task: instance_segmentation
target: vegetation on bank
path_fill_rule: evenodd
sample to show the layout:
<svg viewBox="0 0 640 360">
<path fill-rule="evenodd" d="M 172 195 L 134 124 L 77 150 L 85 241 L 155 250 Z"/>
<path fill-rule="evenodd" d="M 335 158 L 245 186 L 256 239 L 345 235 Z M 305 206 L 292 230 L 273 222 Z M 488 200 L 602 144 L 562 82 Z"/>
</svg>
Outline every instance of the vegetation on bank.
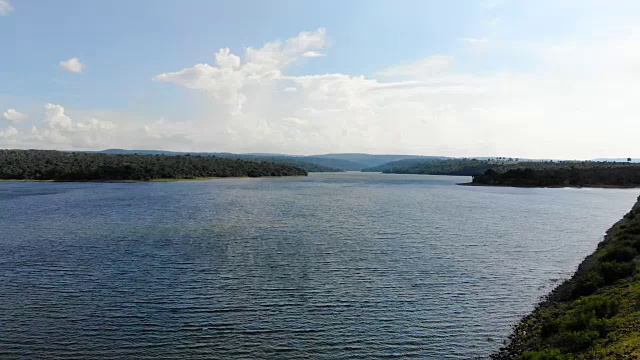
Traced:
<svg viewBox="0 0 640 360">
<path fill-rule="evenodd" d="M 136 155 L 172 155 L 211 156 L 223 158 L 243 159 L 248 160 L 262 162 L 271 162 L 277 164 L 289 165 L 301 168 L 309 172 L 338 172 L 343 171 L 341 168 L 331 167 L 331 165 L 324 165 L 323 162 L 316 162 L 308 160 L 303 157 L 299 157 L 282 155 L 267 155 L 245 154 L 239 154 L 219 152 L 218 153 L 206 152 L 179 152 L 156 150 L 136 150 L 114 149 L 108 149 L 96 152 L 94 151 L 86 151 L 93 153 L 119 154 Z"/>
<path fill-rule="evenodd" d="M 374 171 L 380 168 L 383 173 L 408 174 L 445 175 L 452 175 L 469 176 L 479 174 L 492 167 L 501 167 L 508 164 L 505 162 L 500 162 L 484 160 L 470 159 L 436 159 L 425 161 L 420 161 L 417 159 L 406 159 L 394 163 L 386 164 L 376 168 L 366 169 L 366 171 Z"/>
<path fill-rule="evenodd" d="M 574 276 L 557 287 L 537 308 L 533 313 L 527 316 L 517 325 L 508 345 L 490 357 L 495 360 L 518 359 L 523 360 L 575 360 L 598 359 L 640 359 L 640 197 L 634 208 L 609 230 L 603 242 L 599 244 L 597 250 L 583 261 Z"/>
<path fill-rule="evenodd" d="M 365 172 L 383 172 L 390 173 L 394 171 L 404 171 L 400 169 L 411 168 L 420 164 L 433 163 L 429 165 L 434 165 L 435 162 L 447 160 L 449 158 L 441 157 L 430 157 L 427 156 L 423 157 L 419 157 L 407 158 L 394 161 L 382 164 L 377 166 L 365 168 L 360 171 Z M 416 171 L 414 170 L 406 170 L 409 171 Z"/>
<path fill-rule="evenodd" d="M 280 164 L 293 166 L 301 168 L 309 172 L 340 172 L 345 171 L 341 168 L 331 167 L 336 164 L 328 162 L 324 164 L 320 162 L 310 161 L 304 158 L 300 158 L 288 156 L 265 156 L 243 155 L 225 155 L 220 157 L 222 157 L 248 160 L 262 162 L 268 162 L 276 164 Z"/>
<path fill-rule="evenodd" d="M 640 186 L 640 166 L 623 164 L 615 167 L 607 164 L 595 163 L 598 165 L 582 166 L 574 166 L 559 168 L 549 168 L 535 169 L 528 167 L 509 170 L 505 172 L 498 172 L 490 168 L 480 175 L 473 175 L 472 185 L 510 186 L 521 187 L 563 187 L 567 186 L 574 187 L 635 187 Z"/>
<path fill-rule="evenodd" d="M 207 156 L 183 155 L 184 156 L 83 153 L 66 152 L 47 150 L 0 150 L 0 179 L 9 180 L 43 180 L 66 181 L 148 181 L 162 179 L 190 179 L 220 177 L 306 176 L 308 171 L 289 165 Z"/>
<path fill-rule="evenodd" d="M 421 156 L 413 155 L 379 155 L 356 153 L 341 153 L 310 155 L 294 155 L 259 153 L 244 153 L 244 154 L 221 152 L 178 152 L 159 150 L 138 150 L 116 149 L 107 149 L 98 152 L 102 153 L 119 154 L 137 154 L 192 155 L 213 156 L 231 158 L 237 158 L 262 161 L 267 161 L 300 167 L 310 172 L 349 171 L 359 171 L 365 168 L 382 165 L 399 160 L 414 158 L 425 160 L 442 157 Z M 383 170 L 373 170 L 371 171 L 378 172 Z"/>
<path fill-rule="evenodd" d="M 473 176 L 482 175 L 489 169 L 500 174 L 509 172 L 510 170 L 529 169 L 536 171 L 548 171 L 559 170 L 561 176 L 563 171 L 572 170 L 579 171 L 586 176 L 594 177 L 601 173 L 605 173 L 610 169 L 630 169 L 631 172 L 638 171 L 640 165 L 628 163 L 601 162 L 591 161 L 524 161 L 512 158 L 499 158 L 484 160 L 462 158 L 464 159 L 434 159 L 426 161 L 419 161 L 415 159 L 409 159 L 383 165 L 377 168 L 366 169 L 363 171 L 371 171 L 380 170 L 385 173 L 408 174 L 447 175 Z M 541 177 L 552 174 L 552 171 L 547 173 L 539 173 Z"/>
</svg>

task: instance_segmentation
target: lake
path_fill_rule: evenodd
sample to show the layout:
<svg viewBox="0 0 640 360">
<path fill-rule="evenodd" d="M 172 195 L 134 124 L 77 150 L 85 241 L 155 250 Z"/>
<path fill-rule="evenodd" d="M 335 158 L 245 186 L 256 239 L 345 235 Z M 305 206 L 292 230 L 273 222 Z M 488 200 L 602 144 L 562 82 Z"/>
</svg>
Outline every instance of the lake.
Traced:
<svg viewBox="0 0 640 360">
<path fill-rule="evenodd" d="M 541 296 L 572 274 L 582 259 L 593 251 L 607 229 L 631 209 L 639 190 L 603 189 L 536 189 L 456 186 L 468 177 L 350 173 L 313 174 L 305 178 L 223 179 L 207 181 L 152 183 L 0 183 L 0 358 L 57 358 L 74 359 L 212 358 L 321 359 L 417 358 L 458 359 L 482 358 L 499 348 L 521 316 L 531 311 Z"/>
</svg>

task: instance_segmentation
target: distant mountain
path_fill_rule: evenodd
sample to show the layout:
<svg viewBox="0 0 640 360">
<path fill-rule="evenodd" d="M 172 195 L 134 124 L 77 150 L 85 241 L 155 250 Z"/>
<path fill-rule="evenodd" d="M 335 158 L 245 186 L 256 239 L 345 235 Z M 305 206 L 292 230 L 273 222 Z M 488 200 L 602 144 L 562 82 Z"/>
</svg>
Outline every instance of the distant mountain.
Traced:
<svg viewBox="0 0 640 360">
<path fill-rule="evenodd" d="M 405 168 L 414 166 L 421 163 L 431 161 L 422 157 L 418 158 L 412 158 L 399 160 L 386 163 L 378 166 L 370 167 L 362 169 L 363 172 L 384 172 L 384 171 L 396 168 Z M 440 160 L 444 158 L 434 158 L 433 160 Z"/>
<path fill-rule="evenodd" d="M 220 157 L 243 159 L 248 160 L 272 162 L 272 163 L 296 166 L 304 169 L 310 172 L 338 172 L 348 170 L 337 166 L 331 166 L 330 162 L 324 161 L 322 162 L 316 162 L 306 157 L 297 157 L 282 155 L 259 155 L 237 154 L 225 154 L 223 155 L 216 155 Z M 329 159 L 321 159 L 325 160 Z"/>
<path fill-rule="evenodd" d="M 95 151 L 84 151 L 82 152 L 96 153 L 119 154 L 137 154 L 146 155 L 150 154 L 161 155 L 187 155 L 214 156 L 220 156 L 233 155 L 232 153 L 220 152 L 219 153 L 213 152 L 182 152 L 159 150 L 139 150 L 117 149 L 105 149 L 107 150 Z"/>
<path fill-rule="evenodd" d="M 596 161 L 615 162 L 627 162 L 628 158 L 597 158 L 599 159 L 595 159 L 592 161 Z M 632 158 L 631 161 L 633 163 L 640 163 L 640 158 Z"/>
<path fill-rule="evenodd" d="M 108 149 L 100 151 L 84 151 L 113 154 L 140 154 L 191 155 L 224 157 L 229 158 L 250 159 L 258 161 L 267 161 L 281 164 L 297 166 L 311 172 L 355 171 L 380 172 L 403 168 L 412 167 L 420 163 L 440 160 L 465 159 L 440 156 L 424 156 L 416 155 L 384 154 L 380 155 L 360 153 L 334 153 L 314 155 L 292 155 L 272 153 L 242 153 L 216 152 L 182 152 L 158 150 L 138 150 L 116 149 Z M 508 162 L 545 161 L 519 158 L 495 157 L 476 157 L 468 159 Z M 626 159 L 599 159 L 595 161 L 615 161 L 626 162 Z M 634 162 L 640 162 L 640 159 L 634 159 Z"/>
<path fill-rule="evenodd" d="M 329 167 L 339 169 L 343 171 L 360 171 L 365 165 L 355 162 L 341 159 L 324 157 L 308 156 L 302 156 L 297 158 L 307 162 L 318 164 Z"/>
<path fill-rule="evenodd" d="M 304 157 L 298 157 L 275 154 L 238 154 L 222 152 L 178 152 L 158 150 L 136 150 L 114 149 L 106 149 L 108 150 L 97 151 L 98 153 L 117 154 L 164 155 L 181 155 L 214 156 L 224 158 L 230 158 L 270 162 L 278 164 L 294 166 L 299 167 L 309 172 L 336 172 L 346 170 L 338 167 L 325 166 L 324 163 L 328 163 L 327 159 L 321 159 L 321 162 L 313 162 L 309 161 Z"/>
<path fill-rule="evenodd" d="M 277 153 L 241 153 L 237 155 L 257 156 L 276 157 L 297 157 L 294 155 L 283 154 Z"/>
<path fill-rule="evenodd" d="M 413 155 L 398 155 L 394 154 L 378 155 L 359 153 L 338 153 L 336 154 L 331 154 L 313 155 L 310 157 L 319 158 L 327 158 L 345 160 L 360 164 L 362 166 L 359 170 L 370 167 L 378 166 L 389 162 L 413 158 L 420 158 L 424 159 L 435 158 L 445 158 L 443 157 L 436 157 Z"/>
<path fill-rule="evenodd" d="M 364 168 L 370 166 L 371 161 L 360 162 L 349 160 L 348 157 L 353 157 L 365 159 L 368 157 L 384 157 L 376 162 L 385 162 L 387 155 L 347 154 L 336 154 L 335 158 L 331 154 L 327 155 L 312 155 L 308 156 L 262 153 L 247 153 L 241 154 L 221 152 L 180 152 L 156 150 L 136 150 L 114 149 L 108 149 L 97 152 L 113 154 L 154 154 L 177 155 L 185 155 L 187 154 L 205 156 L 215 156 L 232 158 L 251 159 L 259 161 L 269 161 L 283 164 L 299 166 L 310 172 L 347 171 L 359 171 Z"/>
</svg>

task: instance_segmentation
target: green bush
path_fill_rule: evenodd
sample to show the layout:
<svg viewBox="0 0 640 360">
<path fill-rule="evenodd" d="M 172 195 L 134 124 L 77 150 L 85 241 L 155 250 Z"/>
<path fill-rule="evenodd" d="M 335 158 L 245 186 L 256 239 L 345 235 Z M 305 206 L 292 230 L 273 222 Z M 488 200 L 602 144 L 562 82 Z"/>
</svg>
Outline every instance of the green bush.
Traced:
<svg viewBox="0 0 640 360">
<path fill-rule="evenodd" d="M 599 257 L 599 260 L 603 262 L 609 262 L 613 261 L 620 262 L 627 262 L 633 260 L 637 255 L 637 251 L 633 248 L 629 246 L 619 246 L 604 251 Z"/>
<path fill-rule="evenodd" d="M 570 311 L 573 312 L 587 313 L 593 311 L 596 316 L 600 318 L 610 318 L 616 315 L 619 310 L 619 302 L 611 297 L 599 295 L 594 295 L 577 300 L 574 304 L 574 309 Z"/>
<path fill-rule="evenodd" d="M 604 296 L 595 295 L 591 296 L 586 296 L 576 301 L 572 309 L 568 311 L 563 315 L 555 319 L 547 318 L 543 320 L 541 331 L 542 336 L 549 339 L 549 343 L 558 349 L 567 352 L 572 352 L 584 350 L 593 344 L 595 340 L 606 337 L 608 330 L 610 321 L 609 319 L 617 314 L 619 310 L 619 305 L 617 301 Z"/>
<path fill-rule="evenodd" d="M 590 295 L 603 285 L 604 285 L 604 280 L 602 276 L 599 272 L 595 271 L 591 271 L 577 281 L 573 289 L 572 294 L 574 298 L 578 298 L 582 296 Z"/>
<path fill-rule="evenodd" d="M 564 355 L 557 349 L 550 350 L 538 351 L 533 351 L 525 352 L 519 359 L 526 360 L 567 360 L 571 359 L 568 356 Z"/>
<path fill-rule="evenodd" d="M 625 229 L 623 230 L 623 234 L 634 235 L 640 235 L 640 224 L 638 223 L 634 223 L 636 224 L 630 225 Z"/>
<path fill-rule="evenodd" d="M 615 262 L 602 262 L 599 267 L 602 276 L 606 284 L 611 284 L 618 280 L 632 275 L 635 267 L 635 264 L 631 262 Z"/>
</svg>

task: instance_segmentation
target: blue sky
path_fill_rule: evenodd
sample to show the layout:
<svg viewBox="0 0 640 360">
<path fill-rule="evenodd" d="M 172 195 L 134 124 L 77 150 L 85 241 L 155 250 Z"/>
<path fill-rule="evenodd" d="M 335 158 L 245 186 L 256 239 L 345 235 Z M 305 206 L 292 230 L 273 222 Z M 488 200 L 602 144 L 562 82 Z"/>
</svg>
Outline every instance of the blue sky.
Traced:
<svg viewBox="0 0 640 360">
<path fill-rule="evenodd" d="M 599 156 L 640 156 L 632 138 L 618 137 L 603 143 L 602 136 L 614 137 L 621 126 L 640 131 L 632 120 L 639 114 L 628 93 L 637 90 L 640 3 L 633 1 L 301 1 L 96 1 L 62 0 L 56 1 L 0 0 L 0 115 L 0 147 L 78 149 L 116 147 L 184 150 L 284 152 L 304 154 L 341 151 L 418 153 L 428 155 L 584 158 Z M 280 42 L 277 55 L 268 49 L 273 66 L 247 60 L 246 50 Z M 214 56 L 223 47 L 240 58 L 241 65 L 220 72 Z M 302 39 L 309 33 L 310 42 L 287 50 L 287 39 Z M 77 57 L 77 69 L 61 63 Z M 258 73 L 250 68 L 256 64 L 262 66 Z"/>
</svg>

